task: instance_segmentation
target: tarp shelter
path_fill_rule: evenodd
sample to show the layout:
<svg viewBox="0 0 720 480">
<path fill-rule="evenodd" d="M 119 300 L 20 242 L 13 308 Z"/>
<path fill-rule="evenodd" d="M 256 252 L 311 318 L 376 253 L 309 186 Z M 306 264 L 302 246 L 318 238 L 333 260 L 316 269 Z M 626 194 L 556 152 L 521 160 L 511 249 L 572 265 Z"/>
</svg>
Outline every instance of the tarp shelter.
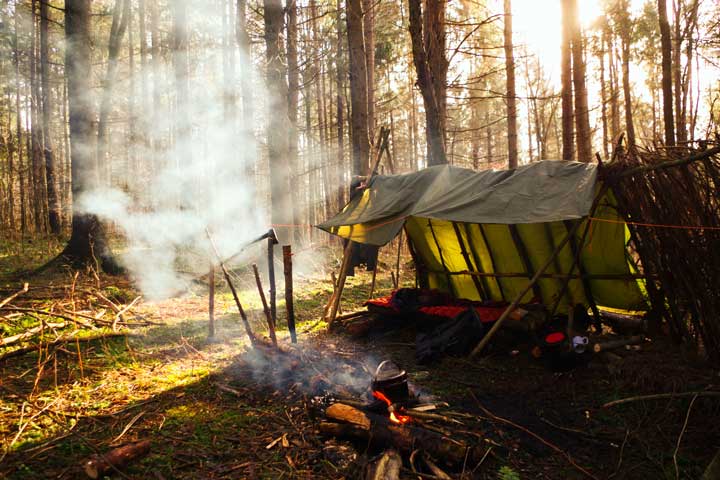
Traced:
<svg viewBox="0 0 720 480">
<path fill-rule="evenodd" d="M 612 194 L 606 193 L 590 216 L 594 200 L 600 190 L 596 165 L 574 162 L 542 161 L 506 171 L 475 171 L 447 165 L 428 168 L 414 173 L 373 177 L 362 195 L 349 202 L 341 212 L 318 227 L 328 232 L 356 242 L 382 246 L 394 239 L 404 227 L 415 260 L 420 286 L 447 291 L 460 299 L 511 301 L 528 285 L 529 279 L 545 264 L 576 222 L 582 222 L 571 239 L 561 250 L 535 286 L 520 302 L 528 303 L 535 299 L 552 306 L 563 295 L 558 303 L 561 311 L 574 304 L 596 305 L 626 310 L 647 310 L 642 286 L 627 249 L 628 230 L 617 212 Z M 580 249 L 578 265 L 573 269 L 577 250 Z"/>
</svg>

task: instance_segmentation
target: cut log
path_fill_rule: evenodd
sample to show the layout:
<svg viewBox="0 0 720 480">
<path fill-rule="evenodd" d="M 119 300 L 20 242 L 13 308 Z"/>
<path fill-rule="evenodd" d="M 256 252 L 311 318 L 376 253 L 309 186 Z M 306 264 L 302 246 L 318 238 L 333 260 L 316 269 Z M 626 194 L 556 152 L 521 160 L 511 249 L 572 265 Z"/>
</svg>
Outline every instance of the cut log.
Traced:
<svg viewBox="0 0 720 480">
<path fill-rule="evenodd" d="M 380 458 L 370 464 L 365 479 L 368 480 L 398 480 L 402 464 L 402 460 L 398 452 L 393 449 L 384 451 Z"/>
<path fill-rule="evenodd" d="M 625 315 L 607 311 L 601 311 L 601 317 L 604 323 L 606 323 L 619 333 L 630 333 L 643 332 L 647 330 L 648 324 L 647 319 L 644 317 Z"/>
<path fill-rule="evenodd" d="M 595 343 L 593 346 L 593 352 L 598 353 L 605 351 L 621 348 L 627 345 L 636 345 L 641 343 L 645 341 L 645 337 L 642 335 L 637 335 L 628 338 Z"/>
<path fill-rule="evenodd" d="M 405 453 L 410 453 L 417 448 L 421 448 L 435 458 L 442 458 L 446 463 L 456 465 L 460 464 L 467 458 L 471 460 L 478 456 L 476 450 L 462 442 L 429 430 L 408 424 L 400 425 L 392 423 L 387 417 L 364 412 L 344 404 L 334 404 L 326 410 L 326 415 L 331 422 L 322 422 L 319 426 L 321 433 L 330 436 L 359 439 L 381 448 L 392 446 Z"/>
<path fill-rule="evenodd" d="M 121 470 L 132 462 L 144 456 L 149 453 L 151 444 L 150 439 L 122 446 L 115 449 L 105 454 L 96 456 L 87 461 L 84 466 L 84 470 L 88 477 L 92 479 L 98 479 L 117 470 Z"/>
</svg>

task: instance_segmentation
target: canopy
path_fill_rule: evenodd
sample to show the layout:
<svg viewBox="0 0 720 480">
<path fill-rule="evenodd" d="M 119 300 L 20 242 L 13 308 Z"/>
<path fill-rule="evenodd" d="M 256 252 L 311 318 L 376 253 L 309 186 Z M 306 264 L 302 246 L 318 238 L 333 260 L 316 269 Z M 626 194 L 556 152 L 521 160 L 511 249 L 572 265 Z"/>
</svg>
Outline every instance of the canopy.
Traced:
<svg viewBox="0 0 720 480">
<path fill-rule="evenodd" d="M 421 285 L 450 292 L 459 298 L 512 301 L 526 285 L 532 275 L 545 263 L 576 221 L 583 222 L 571 241 L 561 250 L 535 288 L 522 301 L 528 302 L 534 299 L 552 305 L 561 294 L 560 309 L 576 304 L 594 304 L 628 310 L 646 309 L 642 285 L 635 277 L 635 270 L 626 248 L 627 228 L 614 207 L 615 201 L 610 193 L 602 199 L 592 218 L 588 218 L 597 189 L 597 165 L 573 162 L 543 161 L 504 171 L 474 171 L 447 165 L 433 167 L 409 174 L 373 177 L 364 192 L 348 203 L 342 212 L 317 227 L 336 235 L 361 243 L 385 245 L 405 227 L 415 260 Z M 572 268 L 579 248 L 579 267 Z M 563 288 L 567 274 L 575 277 Z"/>
</svg>

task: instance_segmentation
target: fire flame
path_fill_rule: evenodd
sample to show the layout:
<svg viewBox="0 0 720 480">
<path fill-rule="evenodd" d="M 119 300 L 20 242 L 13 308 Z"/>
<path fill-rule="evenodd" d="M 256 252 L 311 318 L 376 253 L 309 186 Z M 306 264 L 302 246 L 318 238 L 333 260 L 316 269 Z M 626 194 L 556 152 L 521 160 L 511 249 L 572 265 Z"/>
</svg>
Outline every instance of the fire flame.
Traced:
<svg viewBox="0 0 720 480">
<path fill-rule="evenodd" d="M 411 419 L 411 416 L 401 415 L 396 415 L 394 411 L 390 411 L 389 418 L 393 423 L 402 424 L 408 423 Z M 386 403 L 387 403 L 388 407 L 392 406 L 391 400 L 387 398 L 384 394 L 378 391 L 373 391 L 373 396 L 378 399 Z"/>
</svg>

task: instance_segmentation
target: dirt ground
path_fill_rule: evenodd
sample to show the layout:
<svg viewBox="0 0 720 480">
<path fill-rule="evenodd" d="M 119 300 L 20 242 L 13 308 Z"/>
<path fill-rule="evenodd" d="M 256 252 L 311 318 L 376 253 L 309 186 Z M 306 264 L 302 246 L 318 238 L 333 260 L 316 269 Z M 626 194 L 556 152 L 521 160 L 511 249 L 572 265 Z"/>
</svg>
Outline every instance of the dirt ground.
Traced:
<svg viewBox="0 0 720 480">
<path fill-rule="evenodd" d="M 134 441 L 151 440 L 151 453 L 112 477 L 137 479 L 362 478 L 366 463 L 377 453 L 345 441 L 324 438 L 318 433 L 315 403 L 324 392 L 342 390 L 360 398 L 369 384 L 370 374 L 381 359 L 392 359 L 406 369 L 415 392 L 449 405 L 440 412 L 457 415 L 463 425 L 437 425 L 448 434 L 471 443 L 484 453 L 480 459 L 445 468 L 452 478 L 505 479 L 563 479 L 586 478 L 647 479 L 698 478 L 720 446 L 720 402 L 717 397 L 691 395 L 631 402 L 604 408 L 606 402 L 639 395 L 717 390 L 718 370 L 659 338 L 637 351 L 620 351 L 623 360 L 611 363 L 594 357 L 588 365 L 566 373 L 553 373 L 531 357 L 528 345 L 499 341 L 479 360 L 447 357 L 430 365 L 415 364 L 413 325 L 358 338 L 329 333 L 319 319 L 332 286 L 323 276 L 300 276 L 295 283 L 299 344 L 291 349 L 293 366 L 252 352 L 246 341 L 231 296 L 219 281 L 217 336 L 208 340 L 206 287 L 199 283 L 181 297 L 157 302 L 138 302 L 126 315 L 125 336 L 51 344 L 62 332 L 44 332 L 40 349 L 0 361 L 0 479 L 83 478 L 83 462 L 91 456 Z M 20 277 L 30 282 L 30 291 L 13 303 L 35 309 L 71 309 L 95 314 L 103 308 L 98 292 L 126 305 L 139 295 L 126 279 L 82 274 L 74 281 L 71 273 L 63 271 L 36 277 L 17 276 L 17 256 L 1 255 L 0 300 L 18 289 Z M 262 331 L 262 314 L 250 272 L 239 270 L 241 296 L 256 330 Z M 348 284 L 345 311 L 353 311 L 369 296 L 371 275 L 360 271 Z M 377 295 L 387 294 L 391 289 L 388 258 L 379 271 Z M 437 478 L 427 472 L 414 473 L 406 457 L 401 478 Z M 20 320 L 18 316 L 0 320 L 7 336 Z M 280 343 L 289 344 L 284 315 L 280 314 Z M 407 269 L 402 281 L 411 284 L 411 272 Z M 90 333 L 110 333 L 108 327 Z"/>
</svg>

